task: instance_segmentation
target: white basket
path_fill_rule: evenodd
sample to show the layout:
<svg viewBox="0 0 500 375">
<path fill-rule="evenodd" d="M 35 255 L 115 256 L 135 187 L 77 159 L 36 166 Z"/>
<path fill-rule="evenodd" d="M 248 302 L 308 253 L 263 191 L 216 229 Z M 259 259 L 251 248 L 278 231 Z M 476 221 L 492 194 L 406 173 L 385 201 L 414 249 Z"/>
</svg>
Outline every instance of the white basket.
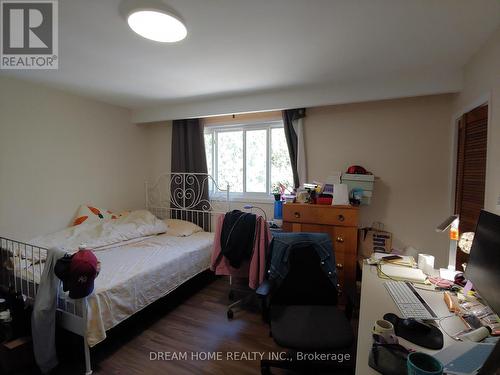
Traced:
<svg viewBox="0 0 500 375">
<path fill-rule="evenodd" d="M 353 174 L 343 173 L 341 179 L 342 179 L 342 183 L 348 185 L 349 195 L 352 190 L 358 188 L 363 189 L 363 197 L 361 203 L 363 205 L 368 205 L 370 204 L 373 191 L 375 177 L 374 175 L 360 174 Z"/>
</svg>

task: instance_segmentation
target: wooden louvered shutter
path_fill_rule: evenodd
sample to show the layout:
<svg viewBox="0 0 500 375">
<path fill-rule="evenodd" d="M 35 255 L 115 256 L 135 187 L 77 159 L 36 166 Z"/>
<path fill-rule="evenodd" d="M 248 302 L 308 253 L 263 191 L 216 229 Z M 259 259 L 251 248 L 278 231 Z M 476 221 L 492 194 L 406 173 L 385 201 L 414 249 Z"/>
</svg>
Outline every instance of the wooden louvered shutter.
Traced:
<svg viewBox="0 0 500 375">
<path fill-rule="evenodd" d="M 487 142 L 487 129 L 488 107 L 486 105 L 477 108 L 463 115 L 458 124 L 458 139 L 457 162 L 456 184 L 455 197 L 455 212 L 460 215 L 460 233 L 467 232 L 475 230 L 480 211 L 484 208 L 486 168 Z M 458 250 L 457 257 L 457 269 L 462 269 L 462 263 L 467 262 L 467 255 Z"/>
</svg>

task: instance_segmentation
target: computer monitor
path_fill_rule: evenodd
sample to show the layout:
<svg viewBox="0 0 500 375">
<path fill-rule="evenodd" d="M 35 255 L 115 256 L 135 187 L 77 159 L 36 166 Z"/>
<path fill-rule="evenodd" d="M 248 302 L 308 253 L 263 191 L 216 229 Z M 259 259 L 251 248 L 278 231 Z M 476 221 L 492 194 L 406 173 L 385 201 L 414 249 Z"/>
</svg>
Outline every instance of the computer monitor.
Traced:
<svg viewBox="0 0 500 375">
<path fill-rule="evenodd" d="M 500 294 L 499 290 L 500 286 L 500 216 L 482 210 L 480 214 L 475 233 L 474 238 L 465 272 L 465 278 L 471 281 L 475 289 L 486 303 L 495 313 L 500 315 Z"/>
</svg>

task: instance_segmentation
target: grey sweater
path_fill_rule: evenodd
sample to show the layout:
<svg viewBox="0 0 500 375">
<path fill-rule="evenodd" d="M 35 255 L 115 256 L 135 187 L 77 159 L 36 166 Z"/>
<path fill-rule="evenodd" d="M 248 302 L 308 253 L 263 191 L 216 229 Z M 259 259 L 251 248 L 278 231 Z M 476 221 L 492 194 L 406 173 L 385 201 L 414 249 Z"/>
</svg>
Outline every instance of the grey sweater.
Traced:
<svg viewBox="0 0 500 375">
<path fill-rule="evenodd" d="M 52 248 L 48 252 L 35 301 L 32 317 L 32 333 L 34 352 L 36 362 L 43 374 L 48 373 L 58 365 L 55 343 L 56 307 L 57 301 L 57 295 L 60 281 L 54 273 L 54 268 L 57 260 L 64 256 L 65 252 L 56 248 Z"/>
</svg>

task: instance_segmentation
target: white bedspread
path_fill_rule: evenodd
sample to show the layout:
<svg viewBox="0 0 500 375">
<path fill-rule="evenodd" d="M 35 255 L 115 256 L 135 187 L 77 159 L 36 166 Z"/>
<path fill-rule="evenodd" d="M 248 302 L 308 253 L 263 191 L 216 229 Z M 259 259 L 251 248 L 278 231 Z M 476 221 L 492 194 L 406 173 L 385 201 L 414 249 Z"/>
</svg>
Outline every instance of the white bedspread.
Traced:
<svg viewBox="0 0 500 375">
<path fill-rule="evenodd" d="M 84 223 L 61 230 L 51 234 L 40 236 L 29 241 L 30 244 L 47 249 L 55 247 L 67 252 L 76 252 L 79 246 L 84 244 L 95 251 L 107 248 L 111 245 L 123 243 L 123 242 L 161 233 L 167 232 L 167 226 L 163 221 L 158 219 L 147 210 L 136 210 L 115 220 L 101 221 L 88 223 Z M 46 256 L 45 252 L 39 255 L 36 251 L 31 255 L 32 250 L 29 247 L 21 251 L 26 251 L 26 254 L 19 254 L 30 259 L 43 261 Z"/>
<path fill-rule="evenodd" d="M 89 345 L 93 346 L 106 338 L 106 331 L 161 297 L 167 294 L 181 284 L 209 267 L 214 233 L 199 232 L 186 237 L 177 237 L 166 234 L 154 235 L 166 231 L 166 224 L 147 211 L 142 210 L 131 213 L 119 219 L 105 222 L 82 224 L 48 235 L 39 237 L 30 243 L 46 248 L 57 247 L 68 252 L 75 252 L 82 241 L 92 248 L 101 264 L 101 271 L 95 281 L 94 293 L 88 297 L 88 313 L 87 336 Z M 39 284 L 46 256 L 45 251 L 40 252 L 28 246 L 12 249 L 12 268 L 16 270 L 17 277 Z"/>
<path fill-rule="evenodd" d="M 165 234 L 148 238 L 143 241 L 99 251 L 95 253 L 101 264 L 101 272 L 95 281 L 95 289 L 93 294 L 88 297 L 89 307 L 88 316 L 87 333 L 89 345 L 93 346 L 106 338 L 106 331 L 161 297 L 167 294 L 181 284 L 209 267 L 214 233 L 200 232 L 187 237 L 173 237 Z"/>
</svg>

